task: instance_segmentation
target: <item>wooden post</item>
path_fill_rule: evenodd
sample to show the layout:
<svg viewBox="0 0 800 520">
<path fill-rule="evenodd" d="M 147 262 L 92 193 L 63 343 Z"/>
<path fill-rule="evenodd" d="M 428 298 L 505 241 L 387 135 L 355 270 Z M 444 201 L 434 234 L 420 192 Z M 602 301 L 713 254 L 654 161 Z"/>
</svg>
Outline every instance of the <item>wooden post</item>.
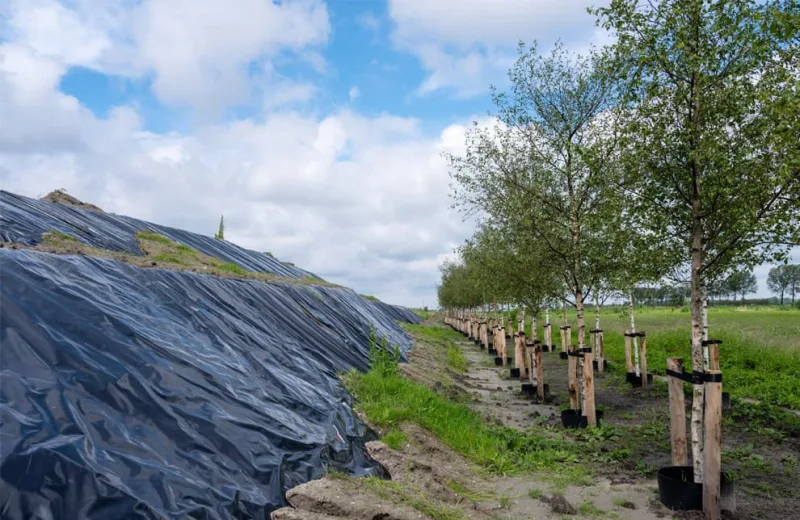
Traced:
<svg viewBox="0 0 800 520">
<path fill-rule="evenodd" d="M 643 388 L 648 388 L 647 358 L 646 351 L 646 338 L 644 332 L 640 332 L 641 340 L 639 347 L 640 347 L 640 360 L 642 383 Z"/>
<path fill-rule="evenodd" d="M 568 390 L 570 402 L 570 407 L 575 410 L 578 410 L 578 395 L 577 372 L 577 357 L 570 355 L 568 359 Z M 571 346 L 569 351 L 572 351 Z"/>
<path fill-rule="evenodd" d="M 711 381 L 705 381 L 705 402 L 704 425 L 705 429 L 703 457 L 704 461 L 703 480 L 703 507 L 706 520 L 718 520 L 721 514 L 720 499 L 722 415 L 721 411 L 722 399 L 722 391 L 721 372 L 719 368 L 719 352 L 717 343 L 709 343 L 709 369 L 706 374 Z M 712 381 L 716 378 L 720 381 Z"/>
<path fill-rule="evenodd" d="M 634 371 L 631 353 L 631 340 L 632 338 L 628 335 L 631 333 L 630 329 L 625 329 L 625 337 L 624 339 L 625 351 L 626 373 L 633 373 Z"/>
<path fill-rule="evenodd" d="M 584 389 L 583 415 L 587 416 L 587 426 L 596 426 L 595 393 L 593 375 L 593 355 L 590 349 L 583 353 L 584 359 L 583 367 Z"/>
<path fill-rule="evenodd" d="M 676 466 L 684 466 L 688 465 L 686 428 L 686 422 L 685 399 L 683 389 L 683 380 L 673 377 L 668 377 L 670 409 L 670 423 L 672 455 L 672 463 Z M 680 358 L 667 358 L 667 369 L 680 373 L 683 371 L 683 360 Z"/>
<path fill-rule="evenodd" d="M 503 362 L 503 366 L 505 367 L 507 363 L 507 346 L 505 334 L 505 328 L 502 327 L 499 329 L 500 337 L 499 341 L 502 352 L 501 355 Z"/>
<path fill-rule="evenodd" d="M 604 350 L 604 346 L 603 331 L 599 329 L 596 340 L 597 346 L 596 345 L 597 354 L 598 372 L 603 374 L 605 365 Z"/>
<path fill-rule="evenodd" d="M 535 384 L 536 382 L 536 375 L 535 357 L 533 351 L 534 344 L 532 340 L 528 339 L 525 343 L 525 352 L 526 362 L 529 368 L 528 373 L 528 379 L 530 383 Z"/>
<path fill-rule="evenodd" d="M 534 349 L 535 363 L 536 368 L 537 390 L 537 395 L 541 402 L 544 402 L 545 397 L 544 388 L 543 368 L 542 357 L 542 347 L 541 343 L 535 343 Z"/>
</svg>

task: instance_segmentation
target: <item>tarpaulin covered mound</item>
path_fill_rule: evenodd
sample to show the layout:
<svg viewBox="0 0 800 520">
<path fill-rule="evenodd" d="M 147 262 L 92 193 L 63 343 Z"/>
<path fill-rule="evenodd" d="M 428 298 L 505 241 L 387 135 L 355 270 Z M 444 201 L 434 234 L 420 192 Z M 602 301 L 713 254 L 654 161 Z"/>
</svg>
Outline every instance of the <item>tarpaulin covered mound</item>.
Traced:
<svg viewBox="0 0 800 520">
<path fill-rule="evenodd" d="M 229 242 L 124 216 L 81 209 L 65 205 L 29 198 L 0 190 L 0 240 L 31 245 L 38 244 L 43 233 L 54 230 L 67 234 L 86 244 L 101 249 L 138 255 L 143 255 L 135 236 L 137 231 L 148 230 L 165 236 L 178 243 L 189 246 L 207 255 L 215 257 L 227 262 L 232 262 L 249 271 L 269 273 L 284 277 L 300 277 L 312 274 L 297 267 L 284 263 L 270 255 L 245 249 Z"/>
<path fill-rule="evenodd" d="M 230 279 L 159 269 L 141 269 L 115 260 L 0 249 L 0 497 L 1 518 L 107 519 L 138 518 L 267 518 L 269 511 L 284 504 L 285 490 L 322 475 L 328 468 L 360 475 L 379 471 L 364 450 L 366 432 L 353 416 L 347 394 L 336 377 L 337 371 L 368 367 L 368 336 L 371 328 L 407 353 L 410 341 L 394 319 L 420 320 L 405 309 L 366 300 L 349 289 Z M 62 229 L 43 218 L 44 224 L 13 220 L 13 231 L 2 229 L 5 241 L 35 235 L 43 228 Z M 93 221 L 88 228 L 100 247 L 108 247 L 97 227 Z M 3 194 L 2 218 L 9 223 L 8 202 L 14 196 Z M 84 211 L 65 208 L 74 219 L 85 218 Z M 31 217 L 32 212 L 19 210 L 15 218 Z"/>
</svg>

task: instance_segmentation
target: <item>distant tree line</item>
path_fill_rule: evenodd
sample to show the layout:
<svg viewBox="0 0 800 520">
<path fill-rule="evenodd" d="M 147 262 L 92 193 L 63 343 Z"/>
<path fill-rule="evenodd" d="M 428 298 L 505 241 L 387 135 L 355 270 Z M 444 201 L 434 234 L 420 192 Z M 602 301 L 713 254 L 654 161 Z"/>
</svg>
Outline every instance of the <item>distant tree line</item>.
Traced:
<svg viewBox="0 0 800 520">
<path fill-rule="evenodd" d="M 769 272 L 767 280 L 767 285 L 770 291 L 779 296 L 781 305 L 784 305 L 784 296 L 788 293 L 791 297 L 791 303 L 794 305 L 797 293 L 800 292 L 800 264 L 793 264 L 789 265 L 783 265 L 772 268 Z"/>
</svg>

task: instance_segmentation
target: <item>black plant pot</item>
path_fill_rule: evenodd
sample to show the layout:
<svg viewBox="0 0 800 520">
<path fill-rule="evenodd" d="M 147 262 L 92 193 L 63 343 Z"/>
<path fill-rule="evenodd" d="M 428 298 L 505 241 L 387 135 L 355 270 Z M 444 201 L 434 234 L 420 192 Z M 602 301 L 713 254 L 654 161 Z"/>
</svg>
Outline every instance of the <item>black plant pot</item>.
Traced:
<svg viewBox="0 0 800 520">
<path fill-rule="evenodd" d="M 565 360 L 569 358 L 569 357 L 568 353 L 564 352 L 560 352 L 559 356 L 560 358 Z"/>
<path fill-rule="evenodd" d="M 496 349 L 490 346 L 489 348 L 488 346 L 488 354 L 491 356 L 495 356 L 496 354 Z"/>
<path fill-rule="evenodd" d="M 524 383 L 522 389 L 523 393 L 532 396 L 538 396 L 538 386 L 530 383 Z M 550 400 L 550 389 L 549 384 L 545 383 L 544 386 L 544 396 L 545 400 Z"/>
<path fill-rule="evenodd" d="M 511 340 L 512 338 L 512 336 L 507 334 L 506 335 L 506 340 Z"/>
<path fill-rule="evenodd" d="M 508 357 L 506 360 L 507 367 L 513 364 L 513 358 Z"/>
<path fill-rule="evenodd" d="M 642 380 L 641 376 L 637 377 L 635 372 L 627 372 L 626 375 L 626 381 L 634 387 L 642 387 Z M 653 382 L 653 374 L 649 373 L 647 375 L 648 386 L 652 388 Z"/>
<path fill-rule="evenodd" d="M 703 487 L 701 483 L 694 483 L 693 466 L 667 466 L 659 469 L 657 473 L 657 482 L 660 502 L 671 510 L 703 510 Z M 722 472 L 720 482 L 720 505 L 722 510 L 735 512 L 736 506 L 734 483 L 729 474 Z"/>
<path fill-rule="evenodd" d="M 730 393 L 728 392 L 722 392 L 722 410 L 725 411 L 730 411 L 732 407 L 731 402 Z"/>
<path fill-rule="evenodd" d="M 520 368 L 511 368 L 510 371 L 510 377 L 513 378 L 519 378 L 520 376 Z"/>
<path fill-rule="evenodd" d="M 503 358 L 501 357 L 495 357 L 494 360 L 495 366 L 503 366 Z"/>
<path fill-rule="evenodd" d="M 567 428 L 586 428 L 588 425 L 587 418 L 581 414 L 581 410 L 575 410 L 569 409 L 561 412 L 562 427 Z M 596 418 L 598 427 L 601 423 L 601 419 L 603 416 L 603 410 L 596 410 Z"/>
<path fill-rule="evenodd" d="M 599 366 L 598 361 L 599 360 L 593 360 L 593 367 L 595 371 L 597 371 Z M 607 360 L 603 360 L 603 364 L 604 370 L 607 370 L 608 368 L 608 362 Z"/>
<path fill-rule="evenodd" d="M 480 339 L 474 339 L 473 341 L 475 345 L 480 345 L 481 343 L 480 344 Z"/>
</svg>

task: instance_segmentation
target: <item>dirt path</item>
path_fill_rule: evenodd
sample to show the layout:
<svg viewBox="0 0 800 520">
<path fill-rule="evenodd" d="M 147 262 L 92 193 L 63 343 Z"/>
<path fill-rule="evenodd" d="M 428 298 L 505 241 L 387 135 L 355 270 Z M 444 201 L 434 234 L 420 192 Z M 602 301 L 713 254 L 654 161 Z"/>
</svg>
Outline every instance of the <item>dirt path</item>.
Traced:
<svg viewBox="0 0 800 520">
<path fill-rule="evenodd" d="M 388 519 L 427 518 L 456 519 L 554 519 L 599 517 L 638 520 L 671 517 L 656 499 L 656 488 L 653 480 L 631 478 L 625 474 L 619 478 L 602 476 L 588 485 L 573 484 L 556 486 L 546 475 L 494 477 L 487 475 L 418 426 L 406 424 L 399 427 L 408 439 L 397 451 L 382 442 L 371 442 L 367 446 L 371 456 L 388 470 L 392 481 L 331 476 L 299 486 L 286 494 L 292 507 L 273 512 L 273 518 L 287 520 L 302 518 L 317 519 L 340 518 Z M 456 374 L 447 368 L 442 346 L 415 335 L 415 347 L 407 364 L 400 366 L 405 376 L 444 393 L 454 400 L 467 403 L 491 422 L 523 431 L 534 423 L 559 423 L 559 403 L 562 396 L 555 391 L 552 402 L 543 404 L 520 392 L 520 380 L 511 378 L 508 367 L 496 367 L 488 354 L 466 340 L 456 341 L 469 363 L 465 374 Z M 557 353 L 546 357 L 545 373 L 557 372 Z M 554 379 L 553 388 L 559 385 Z"/>
</svg>

